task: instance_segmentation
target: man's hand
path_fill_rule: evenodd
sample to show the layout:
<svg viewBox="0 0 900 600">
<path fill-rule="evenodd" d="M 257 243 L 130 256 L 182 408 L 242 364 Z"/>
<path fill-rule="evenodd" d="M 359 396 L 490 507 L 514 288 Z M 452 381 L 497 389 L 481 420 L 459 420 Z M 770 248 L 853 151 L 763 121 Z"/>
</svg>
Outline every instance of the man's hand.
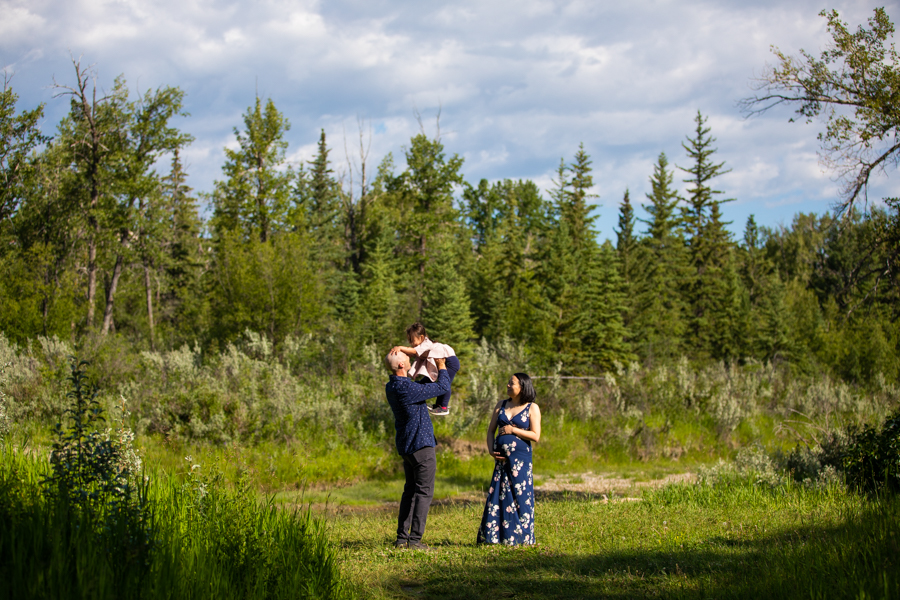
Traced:
<svg viewBox="0 0 900 600">
<path fill-rule="evenodd" d="M 434 358 L 435 362 L 439 370 L 444 370 L 446 369 L 446 365 L 445 363 L 446 359 L 442 358 Z"/>
</svg>

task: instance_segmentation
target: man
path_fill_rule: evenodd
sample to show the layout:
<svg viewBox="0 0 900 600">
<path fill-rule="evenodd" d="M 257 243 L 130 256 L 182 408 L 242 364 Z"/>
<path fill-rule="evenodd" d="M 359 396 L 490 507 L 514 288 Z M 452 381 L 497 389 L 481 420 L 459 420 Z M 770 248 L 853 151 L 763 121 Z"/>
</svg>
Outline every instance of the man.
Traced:
<svg viewBox="0 0 900 600">
<path fill-rule="evenodd" d="M 385 359 L 391 374 L 385 389 L 388 402 L 394 414 L 396 434 L 396 447 L 403 460 L 405 476 L 405 487 L 401 498 L 395 547 L 425 550 L 429 549 L 421 540 L 425 530 L 427 515 L 433 496 L 436 467 L 435 448 L 436 442 L 427 407 L 427 400 L 443 395 L 450 390 L 450 380 L 444 359 L 435 359 L 439 370 L 437 382 L 422 384 L 410 380 L 407 376 L 410 365 L 408 356 L 401 352 L 392 351 Z"/>
</svg>

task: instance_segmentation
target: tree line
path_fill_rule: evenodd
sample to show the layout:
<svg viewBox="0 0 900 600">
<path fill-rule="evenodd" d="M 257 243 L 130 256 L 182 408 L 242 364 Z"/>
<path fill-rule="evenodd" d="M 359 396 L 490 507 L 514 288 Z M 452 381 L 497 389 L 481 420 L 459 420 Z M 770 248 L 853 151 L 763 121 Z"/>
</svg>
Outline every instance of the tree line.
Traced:
<svg viewBox="0 0 900 600">
<path fill-rule="evenodd" d="M 134 96 L 120 77 L 108 93 L 100 92 L 93 73 L 75 62 L 73 85 L 56 87 L 71 107 L 51 137 L 38 128 L 44 106 L 16 112 L 17 97 L 7 80 L 0 103 L 0 331 L 18 342 L 40 335 L 74 339 L 115 335 L 150 349 L 196 343 L 213 351 L 249 331 L 263 333 L 275 346 L 302 335 L 329 341 L 329 363 L 347 370 L 367 344 L 383 348 L 398 342 L 407 323 L 421 319 L 432 335 L 466 353 L 476 342 L 510 340 L 523 344 L 533 368 L 587 376 L 635 361 L 650 363 L 684 357 L 700 361 L 781 361 L 805 370 L 827 369 L 854 381 L 897 380 L 897 290 L 894 263 L 900 237 L 898 202 L 889 198 L 882 207 L 849 202 L 839 214 L 797 214 L 790 225 L 761 228 L 751 215 L 739 240 L 729 232 L 723 211 L 730 199 L 717 181 L 729 169 L 717 159 L 714 136 L 700 111 L 674 162 L 662 151 L 649 175 L 650 194 L 634 200 L 626 189 L 619 205 L 616 240 L 598 241 L 591 158 L 580 145 L 570 160 L 560 160 L 552 187 L 545 195 L 532 180 L 465 181 L 462 157 L 448 154 L 439 135 L 416 134 L 404 149 L 402 170 L 390 153 L 373 169 L 361 134 L 358 160 L 341 169 L 322 130 L 314 159 L 298 166 L 286 161 L 288 120 L 271 99 L 256 98 L 234 130 L 237 147 L 226 149 L 221 175 L 209 193 L 196 194 L 187 185 L 182 152 L 194 140 L 178 128 L 185 96 L 179 88 L 163 87 Z"/>
</svg>

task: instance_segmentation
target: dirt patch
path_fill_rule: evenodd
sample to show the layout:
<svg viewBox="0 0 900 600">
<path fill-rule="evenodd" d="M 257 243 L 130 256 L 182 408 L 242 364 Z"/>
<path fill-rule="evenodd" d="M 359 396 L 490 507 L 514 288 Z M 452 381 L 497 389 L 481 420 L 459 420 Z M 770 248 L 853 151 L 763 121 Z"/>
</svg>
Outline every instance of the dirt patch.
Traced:
<svg viewBox="0 0 900 600">
<path fill-rule="evenodd" d="M 436 452 L 450 451 L 461 460 L 467 460 L 477 455 L 485 453 L 484 445 L 466 440 L 446 438 L 437 438 L 438 444 Z"/>
<path fill-rule="evenodd" d="M 577 474 L 556 476 L 552 479 L 545 480 L 535 488 L 536 493 L 542 493 L 546 495 L 556 495 L 564 493 L 613 497 L 625 497 L 648 488 L 653 489 L 675 483 L 696 481 L 696 475 L 692 473 L 671 474 L 661 478 L 644 481 L 637 481 L 632 478 L 617 477 L 609 474 L 595 474 L 591 472 Z"/>
</svg>

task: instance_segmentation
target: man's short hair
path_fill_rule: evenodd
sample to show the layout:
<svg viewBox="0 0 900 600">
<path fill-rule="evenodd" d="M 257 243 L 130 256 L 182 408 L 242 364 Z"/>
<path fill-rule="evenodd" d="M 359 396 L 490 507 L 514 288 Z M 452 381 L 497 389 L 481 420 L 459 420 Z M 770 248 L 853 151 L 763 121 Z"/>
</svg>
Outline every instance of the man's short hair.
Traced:
<svg viewBox="0 0 900 600">
<path fill-rule="evenodd" d="M 408 364 L 408 356 L 401 352 L 396 353 L 389 353 L 385 358 L 385 363 L 389 370 L 393 371 L 397 371 L 404 363 Z"/>
</svg>

